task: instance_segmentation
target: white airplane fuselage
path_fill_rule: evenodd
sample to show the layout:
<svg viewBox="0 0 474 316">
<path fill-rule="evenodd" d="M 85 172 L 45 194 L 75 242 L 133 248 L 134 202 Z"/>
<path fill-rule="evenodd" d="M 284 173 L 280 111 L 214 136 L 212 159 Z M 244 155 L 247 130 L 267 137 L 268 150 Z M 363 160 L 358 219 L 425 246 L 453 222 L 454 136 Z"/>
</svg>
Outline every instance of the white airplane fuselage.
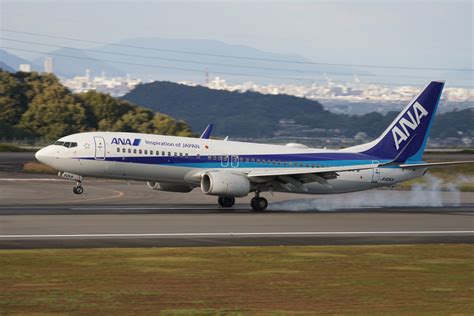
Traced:
<svg viewBox="0 0 474 316">
<path fill-rule="evenodd" d="M 131 133 L 109 132 L 90 132 L 65 136 L 57 142 L 76 143 L 76 147 L 66 147 L 62 145 L 49 145 L 37 153 L 37 159 L 60 171 L 87 177 L 93 177 L 143 181 L 151 183 L 159 183 L 169 187 L 187 186 L 191 188 L 200 186 L 201 176 L 204 172 L 223 171 L 238 174 L 248 174 L 254 171 L 266 172 L 274 170 L 308 169 L 308 172 L 317 172 L 319 168 L 342 166 L 377 164 L 387 162 L 367 155 L 335 150 L 300 148 L 296 145 L 287 146 L 193 138 Z M 336 178 L 327 180 L 327 183 L 310 182 L 300 185 L 286 185 L 270 184 L 267 188 L 276 191 L 310 194 L 325 194 L 350 192 L 371 189 L 383 186 L 388 186 L 424 175 L 424 169 L 406 169 L 387 167 L 375 167 L 370 169 L 340 172 Z"/>
</svg>

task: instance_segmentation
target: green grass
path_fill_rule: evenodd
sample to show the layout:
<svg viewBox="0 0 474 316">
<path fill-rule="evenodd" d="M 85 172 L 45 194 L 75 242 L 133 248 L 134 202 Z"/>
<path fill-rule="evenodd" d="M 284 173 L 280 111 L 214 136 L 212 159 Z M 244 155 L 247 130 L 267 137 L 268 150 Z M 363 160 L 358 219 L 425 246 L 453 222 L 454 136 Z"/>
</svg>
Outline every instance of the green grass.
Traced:
<svg viewBox="0 0 474 316">
<path fill-rule="evenodd" d="M 240 315 L 255 314 L 303 314 L 307 313 L 401 315 L 472 315 L 474 311 L 474 246 L 465 244 L 447 245 L 436 244 L 432 245 L 264 247 L 162 248 L 112 249 L 16 250 L 0 250 L 0 314 L 31 314 L 54 313 L 99 315 L 108 314 L 213 315 L 218 314 Z"/>
</svg>

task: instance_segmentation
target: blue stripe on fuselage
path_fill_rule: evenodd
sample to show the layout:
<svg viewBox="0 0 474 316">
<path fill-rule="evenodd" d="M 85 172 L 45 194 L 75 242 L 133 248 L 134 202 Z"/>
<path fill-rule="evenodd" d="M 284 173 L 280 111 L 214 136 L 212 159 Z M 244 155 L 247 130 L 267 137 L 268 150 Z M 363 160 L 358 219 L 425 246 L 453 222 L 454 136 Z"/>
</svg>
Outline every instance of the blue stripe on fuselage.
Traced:
<svg viewBox="0 0 474 316">
<path fill-rule="evenodd" d="M 234 155 L 240 161 L 232 160 L 233 155 L 210 155 L 190 156 L 124 156 L 106 157 L 105 161 L 110 161 L 131 163 L 144 164 L 165 165 L 198 168 L 233 168 L 237 167 L 242 168 L 282 168 L 321 167 L 341 166 L 354 165 L 370 164 L 374 161 L 387 162 L 387 160 L 356 153 L 325 153 L 309 154 L 278 154 L 256 155 Z M 95 157 L 83 157 L 79 159 L 95 160 Z M 227 157 L 227 161 L 222 161 L 220 157 Z M 209 157 L 213 157 L 218 159 L 209 159 Z M 260 159 L 260 163 L 256 162 Z"/>
</svg>

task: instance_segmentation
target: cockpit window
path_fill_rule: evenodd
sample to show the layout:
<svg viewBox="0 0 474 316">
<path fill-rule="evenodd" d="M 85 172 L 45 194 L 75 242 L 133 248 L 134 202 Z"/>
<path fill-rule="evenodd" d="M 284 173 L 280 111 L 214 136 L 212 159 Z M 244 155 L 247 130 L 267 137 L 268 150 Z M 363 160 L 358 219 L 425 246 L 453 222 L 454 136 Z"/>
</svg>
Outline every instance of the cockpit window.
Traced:
<svg viewBox="0 0 474 316">
<path fill-rule="evenodd" d="M 56 141 L 54 144 L 54 145 L 63 146 L 67 148 L 71 148 L 76 147 L 78 146 L 77 142 L 70 142 Z"/>
</svg>

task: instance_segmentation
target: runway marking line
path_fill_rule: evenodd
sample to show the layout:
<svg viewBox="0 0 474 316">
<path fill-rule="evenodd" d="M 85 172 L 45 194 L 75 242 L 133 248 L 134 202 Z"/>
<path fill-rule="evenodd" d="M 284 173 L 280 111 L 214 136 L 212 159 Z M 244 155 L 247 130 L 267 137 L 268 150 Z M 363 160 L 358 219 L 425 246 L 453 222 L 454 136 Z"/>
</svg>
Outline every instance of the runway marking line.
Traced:
<svg viewBox="0 0 474 316">
<path fill-rule="evenodd" d="M 295 236 L 313 236 L 336 235 L 399 235 L 406 234 L 404 235 L 413 234 L 474 234 L 474 231 L 405 231 L 365 232 L 357 231 L 355 232 L 259 232 L 240 232 L 218 233 L 128 233 L 122 234 L 118 233 L 102 234 L 55 234 L 39 235 L 35 234 L 27 235 L 0 235 L 0 239 L 17 238 L 80 238 L 103 237 L 207 237 L 222 237 L 245 236 L 279 236 L 283 235 L 288 236 L 294 235 Z"/>
<path fill-rule="evenodd" d="M 93 186 L 89 186 L 87 187 L 92 188 L 107 191 L 114 193 L 116 194 L 114 195 L 108 196 L 95 198 L 85 199 L 74 200 L 56 201 L 53 204 L 72 203 L 87 202 L 103 200 L 119 198 L 125 195 L 125 193 L 121 191 L 112 189 L 107 189 Z"/>
</svg>

